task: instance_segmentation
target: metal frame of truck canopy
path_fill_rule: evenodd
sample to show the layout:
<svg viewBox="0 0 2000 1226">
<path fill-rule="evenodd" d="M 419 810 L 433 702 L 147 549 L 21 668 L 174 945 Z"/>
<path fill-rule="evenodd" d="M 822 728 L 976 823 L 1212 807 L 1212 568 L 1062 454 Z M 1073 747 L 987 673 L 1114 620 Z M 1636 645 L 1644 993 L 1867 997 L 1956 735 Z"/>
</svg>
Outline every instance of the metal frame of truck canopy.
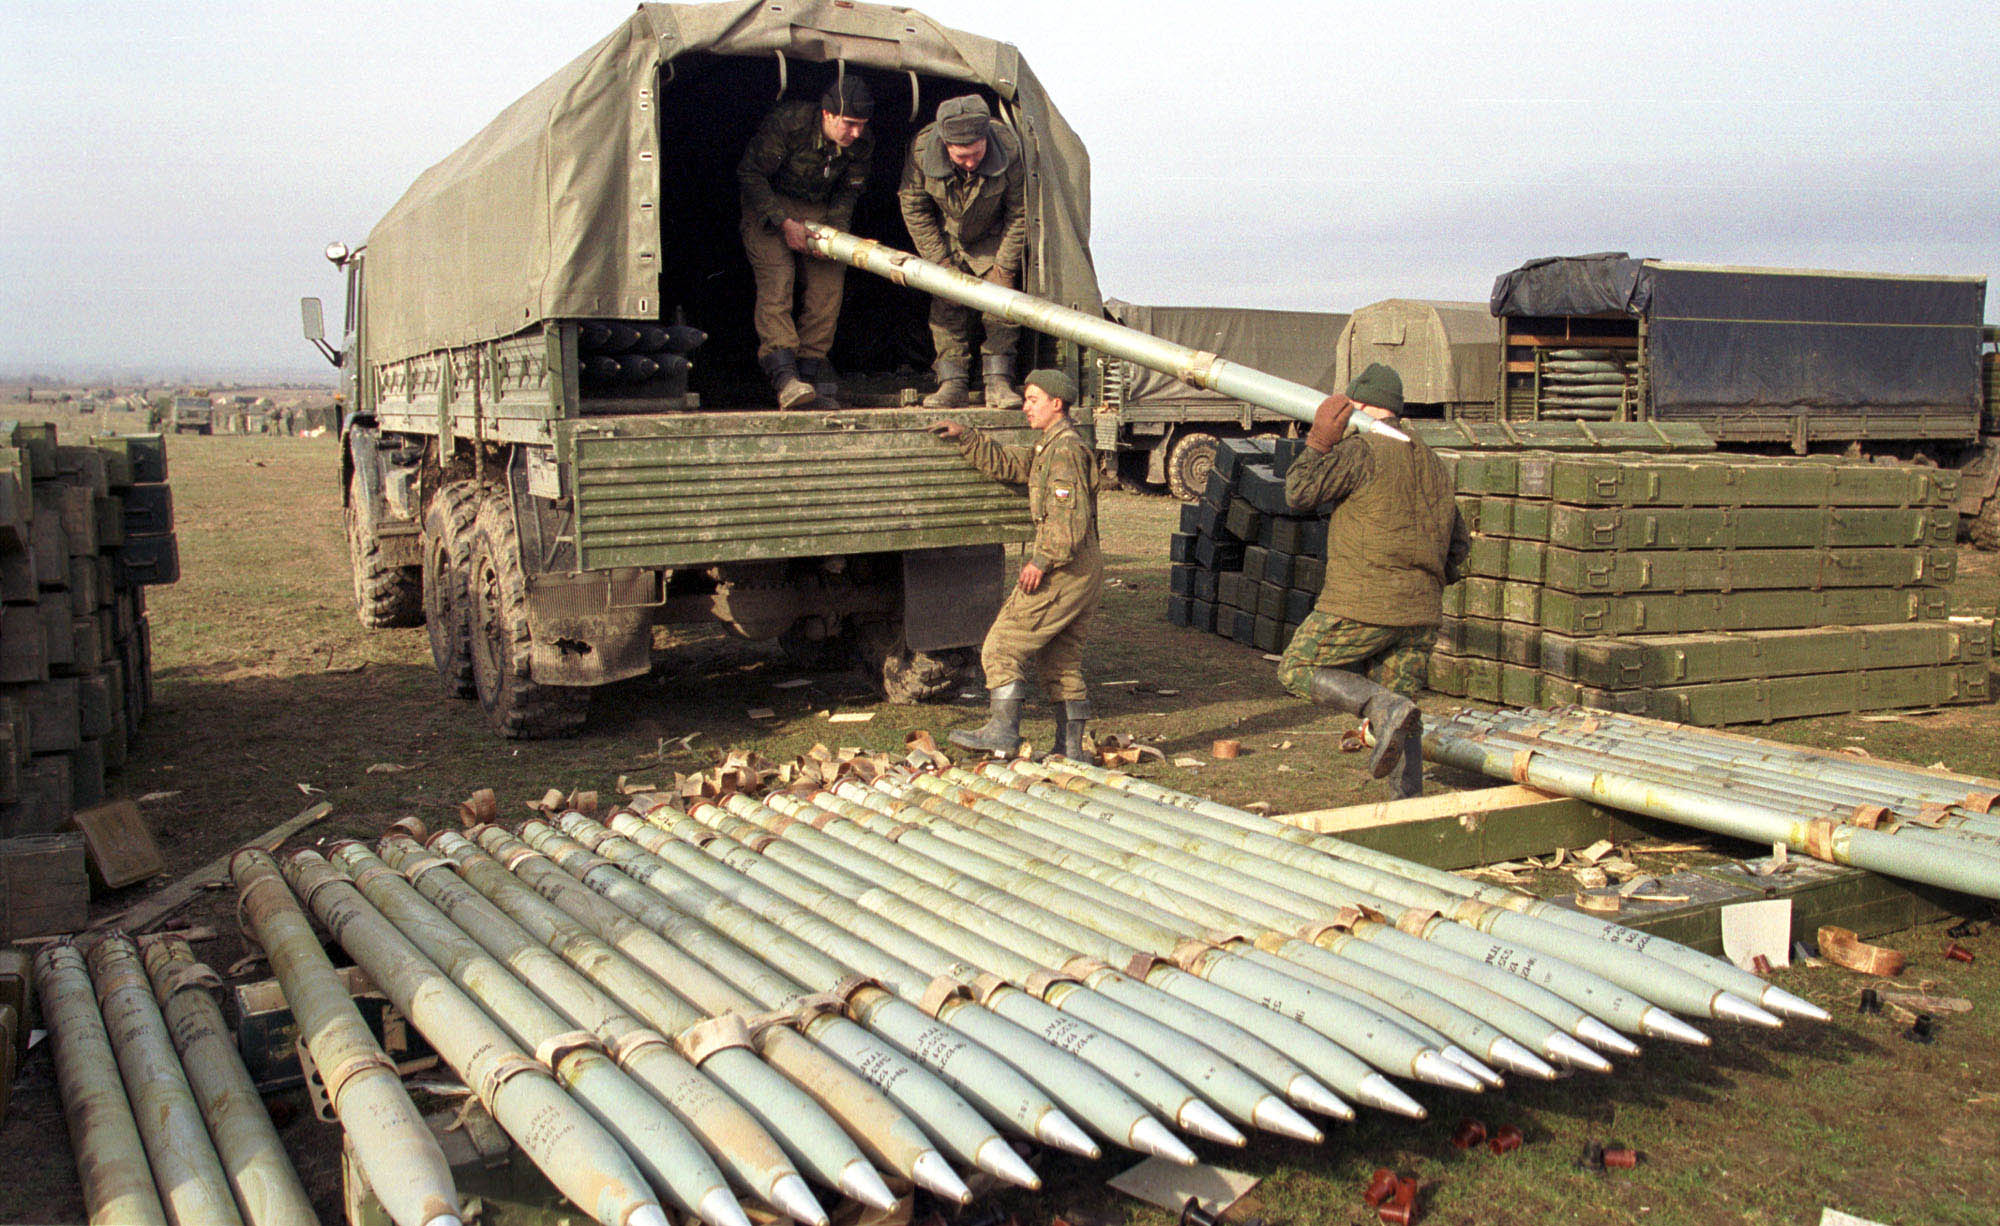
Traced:
<svg viewBox="0 0 2000 1226">
<path fill-rule="evenodd" d="M 1638 344 L 1641 413 L 1656 420 L 1696 421 L 1724 441 L 1809 444 L 1820 441 L 1893 440 L 1973 444 L 1980 432 L 1979 349 L 1986 283 L 1984 278 L 1717 266 L 1638 259 L 1612 254 L 1535 260 L 1496 279 L 1490 302 L 1510 346 L 1549 344 Z M 1633 325 L 1615 337 L 1603 328 L 1572 331 L 1567 326 L 1579 320 L 1630 320 Z"/>
<path fill-rule="evenodd" d="M 840 73 L 862 74 L 877 95 L 875 161 L 855 228 L 900 246 L 907 242 L 893 197 L 907 142 L 945 97 L 977 90 L 1021 133 L 1030 176 L 1028 289 L 1086 312 L 1102 309 L 1088 251 L 1088 156 L 1013 46 L 947 29 L 910 10 L 823 0 L 735 0 L 715 5 L 647 5 L 419 178 L 344 263 L 351 277 L 344 376 L 353 375 L 345 466 L 351 514 L 383 545 L 373 562 L 414 580 L 426 546 L 418 530 L 440 489 L 471 486 L 483 502 L 503 496 L 519 542 L 537 685 L 592 686 L 646 671 L 653 623 L 714 617 L 755 638 L 851 615 L 903 617 L 909 650 L 936 651 L 978 641 L 989 599 L 967 572 L 998 572 L 1001 544 L 1028 538 L 1025 498 L 977 473 L 924 431 L 936 413 L 889 406 L 775 412 L 755 374 L 750 275 L 737 232 L 736 160 L 764 114 L 782 98 L 816 97 Z M 927 354 L 926 297 L 904 287 L 850 278 L 835 355 L 864 401 L 884 402 L 865 374 L 911 364 L 910 331 Z M 586 329 L 617 321 L 665 325 L 682 320 L 710 334 L 685 382 L 669 393 L 591 383 Z M 1080 367 L 1075 346 L 1024 336 L 1022 359 Z M 1020 414 L 971 409 L 955 414 L 973 424 L 1022 431 Z M 404 603 L 369 624 L 413 624 L 424 616 Z"/>
</svg>

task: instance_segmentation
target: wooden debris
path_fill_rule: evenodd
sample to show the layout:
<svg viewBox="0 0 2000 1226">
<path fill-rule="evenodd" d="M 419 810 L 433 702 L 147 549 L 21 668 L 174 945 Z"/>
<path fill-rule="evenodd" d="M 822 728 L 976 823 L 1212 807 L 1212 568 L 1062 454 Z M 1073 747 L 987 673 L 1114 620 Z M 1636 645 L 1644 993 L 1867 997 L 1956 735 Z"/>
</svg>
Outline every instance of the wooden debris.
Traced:
<svg viewBox="0 0 2000 1226">
<path fill-rule="evenodd" d="M 164 871 L 164 860 L 135 801 L 120 800 L 78 811 L 71 819 L 84 837 L 90 870 L 100 888 L 115 889 L 152 877 Z"/>
<path fill-rule="evenodd" d="M 1852 930 L 1826 925 L 1818 930 L 1817 941 L 1822 957 L 1829 962 L 1860 973 L 1886 977 L 1898 974 L 1904 967 L 1907 958 L 1901 952 L 1862 942 Z"/>
<path fill-rule="evenodd" d="M 149 931 L 207 889 L 226 881 L 229 861 L 238 848 L 203 865 L 146 899 L 125 910 L 103 918 L 90 926 L 94 929 L 117 928 L 134 935 Z M 285 841 L 334 812 L 335 806 L 322 800 L 240 847 L 258 847 L 274 853 Z"/>
</svg>

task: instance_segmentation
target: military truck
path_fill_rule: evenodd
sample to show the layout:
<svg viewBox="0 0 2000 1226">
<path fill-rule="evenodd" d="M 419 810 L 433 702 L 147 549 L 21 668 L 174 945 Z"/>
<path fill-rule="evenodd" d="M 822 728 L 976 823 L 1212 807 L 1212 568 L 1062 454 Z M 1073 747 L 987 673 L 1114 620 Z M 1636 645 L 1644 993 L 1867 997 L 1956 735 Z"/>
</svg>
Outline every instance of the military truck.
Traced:
<svg viewBox="0 0 2000 1226">
<path fill-rule="evenodd" d="M 1205 486 L 1220 439 L 1293 433 L 1297 424 L 1284 416 L 1125 360 L 1092 354 L 1089 362 L 1091 378 L 1085 387 L 1096 450 L 1113 458 L 1123 478 L 1133 484 L 1164 485 L 1180 500 L 1193 503 Z M 1346 314 L 1219 307 L 1146 306 L 1113 300 L 1104 303 L 1107 316 L 1120 324 L 1325 391 L 1335 390 L 1337 343 L 1349 318 Z"/>
<path fill-rule="evenodd" d="M 174 433 L 212 434 L 214 426 L 214 409 L 210 397 L 197 395 L 177 395 L 173 398 L 170 414 L 170 429 Z"/>
<path fill-rule="evenodd" d="M 1959 469 L 1958 508 L 1971 541 L 1982 549 L 2000 548 L 2000 420 L 1993 411 L 1992 329 L 1984 324 L 1985 278 L 1708 266 L 1606 254 L 1534 260 L 1495 279 L 1489 309 L 1499 319 L 1503 352 L 1500 412 L 1506 420 L 1549 419 L 1675 422 L 1698 425 L 1726 449 L 1793 452 L 1836 451 Z"/>
<path fill-rule="evenodd" d="M 915 408 L 915 369 L 929 362 L 925 295 L 873 278 L 850 276 L 832 360 L 846 375 L 840 401 L 778 412 L 755 365 L 751 275 L 739 241 L 735 165 L 765 112 L 784 98 L 816 98 L 841 74 L 859 74 L 875 93 L 875 164 L 852 225 L 862 236 L 906 244 L 894 196 L 904 149 L 943 98 L 977 92 L 1025 137 L 1031 233 L 1023 288 L 1081 310 L 1102 311 L 1087 244 L 1088 160 L 1083 147 L 1013 46 L 943 27 L 913 11 L 838 0 L 777 0 L 761 4 L 647 5 L 418 179 L 359 247 L 327 250 L 347 278 L 343 339 L 330 345 L 318 300 L 304 302 L 305 332 L 339 367 L 344 414 L 341 478 L 358 616 L 369 627 L 425 625 L 444 691 L 478 701 L 495 730 L 513 738 L 562 734 L 580 726 L 590 689 L 648 672 L 658 625 L 710 621 L 813 661 L 853 652 L 892 700 L 926 700 L 953 690 L 1003 591 L 1004 546 L 1030 537 L 1025 497 L 983 476 L 925 429 L 938 414 Z M 1081 371 L 1074 347 L 1026 336 L 1021 360 Z M 953 415 L 1026 438 L 1021 414 L 973 408 Z"/>
</svg>

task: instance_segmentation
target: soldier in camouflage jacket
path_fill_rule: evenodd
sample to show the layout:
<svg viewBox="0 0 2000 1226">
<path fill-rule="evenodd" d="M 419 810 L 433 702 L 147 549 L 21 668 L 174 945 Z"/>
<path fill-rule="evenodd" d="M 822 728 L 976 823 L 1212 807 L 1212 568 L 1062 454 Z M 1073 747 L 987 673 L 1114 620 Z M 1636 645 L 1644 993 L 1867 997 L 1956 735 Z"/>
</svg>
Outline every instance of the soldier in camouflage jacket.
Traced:
<svg viewBox="0 0 2000 1226">
<path fill-rule="evenodd" d="M 1023 411 L 1041 435 L 1032 446 L 1002 445 L 980 431 L 942 420 L 933 429 L 943 437 L 956 440 L 972 465 L 1003 482 L 1026 485 L 1036 534 L 1029 558 L 982 644 L 982 663 L 989 692 L 990 718 L 981 729 L 951 731 L 950 740 L 966 747 L 1011 755 L 1019 745 L 1020 707 L 1028 692 L 1026 673 L 1031 662 L 1060 713 L 1057 752 L 1081 761 L 1089 704 L 1081 663 L 1087 623 L 1100 601 L 1105 576 L 1096 523 L 1098 470 L 1092 451 L 1067 415 L 1077 392 L 1075 382 L 1060 371 L 1038 370 L 1027 376 Z"/>
</svg>

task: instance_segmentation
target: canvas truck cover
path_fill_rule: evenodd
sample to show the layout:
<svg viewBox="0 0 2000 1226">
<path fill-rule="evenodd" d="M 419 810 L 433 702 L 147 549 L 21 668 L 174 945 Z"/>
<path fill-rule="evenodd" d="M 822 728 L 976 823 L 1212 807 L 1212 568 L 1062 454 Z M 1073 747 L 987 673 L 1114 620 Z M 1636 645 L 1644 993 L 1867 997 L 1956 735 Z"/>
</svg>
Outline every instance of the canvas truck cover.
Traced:
<svg viewBox="0 0 2000 1226">
<path fill-rule="evenodd" d="M 1027 290 L 1094 314 L 1102 305 L 1088 251 L 1088 154 L 1013 46 L 947 28 L 911 10 L 832 0 L 733 0 L 707 5 L 644 4 L 615 31 L 518 100 L 457 151 L 424 173 L 370 233 L 368 243 L 367 341 L 374 361 L 387 361 L 513 334 L 549 318 L 655 318 L 661 265 L 660 144 L 675 137 L 658 129 L 654 96 L 662 66 L 690 53 L 761 57 L 777 62 L 831 62 L 961 81 L 992 89 L 1003 101 L 1001 115 L 1021 132 L 1030 175 L 1031 257 Z"/>
<path fill-rule="evenodd" d="M 1495 316 L 1625 316 L 1646 319 L 1652 411 L 1656 418 L 1816 409 L 1962 417 L 1975 433 L 1980 401 L 1979 347 L 1986 285 L 1983 278 L 1700 266 L 1638 259 L 1615 253 L 1533 261 L 1496 279 L 1489 307 Z"/>
<path fill-rule="evenodd" d="M 1483 303 L 1397 298 L 1357 308 L 1343 333 L 1338 351 L 1337 378 L 1342 386 L 1377 361 L 1395 370 L 1402 379 L 1405 402 L 1417 404 L 1445 404 L 1493 401 L 1498 389 L 1499 328 Z"/>
<path fill-rule="evenodd" d="M 1347 314 L 1217 307 L 1177 307 L 1137 305 L 1113 299 L 1105 303 L 1105 312 L 1117 323 L 1327 392 L 1335 390 L 1336 343 L 1349 318 Z M 1126 404 L 1173 401 L 1228 401 L 1232 398 L 1212 390 L 1195 388 L 1172 377 L 1123 361 Z"/>
</svg>

